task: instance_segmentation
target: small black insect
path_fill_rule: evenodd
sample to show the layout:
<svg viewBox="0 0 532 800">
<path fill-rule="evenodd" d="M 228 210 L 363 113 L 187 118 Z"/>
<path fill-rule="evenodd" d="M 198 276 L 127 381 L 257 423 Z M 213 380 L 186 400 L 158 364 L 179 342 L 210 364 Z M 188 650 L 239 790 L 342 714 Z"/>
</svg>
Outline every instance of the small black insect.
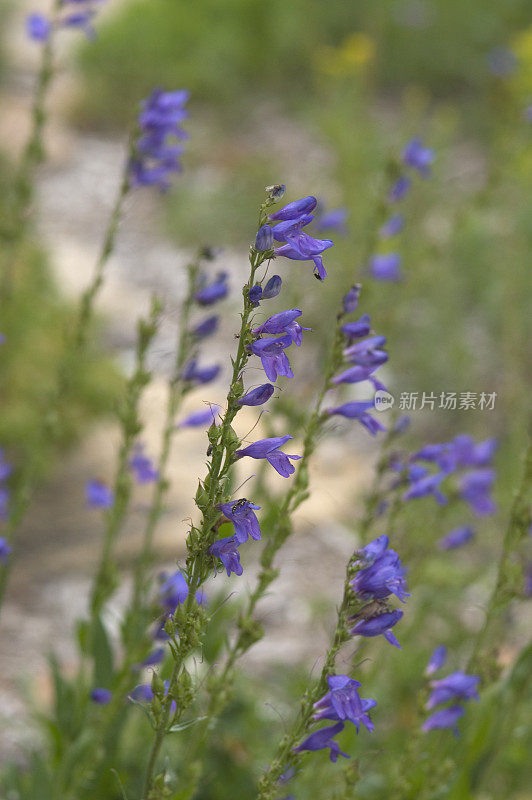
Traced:
<svg viewBox="0 0 532 800">
<path fill-rule="evenodd" d="M 232 506 L 231 513 L 236 513 L 237 511 L 242 509 L 246 504 L 248 502 L 246 498 L 241 498 Z"/>
</svg>

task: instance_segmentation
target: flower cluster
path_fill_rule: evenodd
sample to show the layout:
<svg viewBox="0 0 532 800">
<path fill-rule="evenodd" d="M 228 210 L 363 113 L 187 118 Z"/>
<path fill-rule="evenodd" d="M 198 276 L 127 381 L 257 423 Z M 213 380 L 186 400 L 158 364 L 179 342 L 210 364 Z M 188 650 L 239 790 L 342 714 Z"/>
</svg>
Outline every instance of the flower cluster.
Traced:
<svg viewBox="0 0 532 800">
<path fill-rule="evenodd" d="M 356 384 L 369 382 L 376 391 L 386 391 L 386 386 L 376 378 L 375 373 L 379 368 L 388 361 L 388 353 L 383 349 L 387 339 L 383 336 L 371 335 L 371 322 L 368 314 L 364 314 L 358 320 L 344 324 L 341 328 L 347 344 L 342 353 L 351 365 L 333 378 L 331 382 L 334 386 L 346 384 Z M 368 412 L 375 408 L 374 400 L 350 401 L 339 406 L 327 409 L 325 413 L 329 415 L 336 415 L 358 420 L 373 436 L 386 428 Z M 345 313 L 351 313 L 356 310 L 361 286 L 357 285 L 344 297 L 343 306 Z"/>
<path fill-rule="evenodd" d="M 187 89 L 167 92 L 156 88 L 143 103 L 138 119 L 140 134 L 135 144 L 134 152 L 129 161 L 130 186 L 157 186 L 162 192 L 169 188 L 171 174 L 181 171 L 179 158 L 183 152 L 183 146 L 178 143 L 188 137 L 181 124 L 188 116 L 185 106 L 189 96 Z"/>
<path fill-rule="evenodd" d="M 387 641 L 400 649 L 399 643 L 391 630 L 403 616 L 403 610 L 389 608 L 387 604 L 388 598 L 393 594 L 403 602 L 410 596 L 406 590 L 405 572 L 398 554 L 389 547 L 389 536 L 383 535 L 374 540 L 360 551 L 360 559 L 354 562 L 352 566 L 357 571 L 349 584 L 356 598 L 365 604 L 361 611 L 357 616 L 355 625 L 350 631 L 351 635 L 374 637 L 382 634 Z M 376 601 L 377 612 L 373 613 Z"/>
<path fill-rule="evenodd" d="M 347 754 L 341 751 L 334 737 L 343 730 L 346 721 L 351 722 L 355 727 L 358 734 L 361 723 L 371 732 L 375 728 L 367 712 L 376 705 L 376 700 L 360 698 L 357 690 L 362 684 L 346 675 L 330 675 L 327 679 L 329 690 L 321 699 L 314 704 L 315 712 L 313 716 L 314 721 L 331 720 L 336 723 L 320 729 L 312 733 L 298 746 L 294 748 L 294 752 L 313 751 L 328 748 L 331 762 L 336 762 L 339 755 L 349 758 Z"/>
<path fill-rule="evenodd" d="M 454 734 L 458 736 L 457 721 L 465 712 L 463 706 L 458 704 L 458 701 L 467 701 L 473 699 L 478 701 L 479 697 L 477 688 L 481 677 L 466 674 L 460 671 L 456 671 L 442 679 L 431 681 L 430 686 L 432 691 L 426 705 L 427 711 L 439 706 L 445 706 L 429 716 L 421 728 L 425 732 L 436 729 L 453 728 Z M 439 646 L 434 652 L 430 659 L 426 672 L 429 676 L 442 667 L 445 662 L 446 652 L 444 646 Z"/>
<path fill-rule="evenodd" d="M 259 231 L 259 235 L 266 241 L 270 241 L 270 236 L 282 245 L 274 250 L 275 255 L 299 261 L 312 261 L 314 265 L 313 271 L 318 280 L 323 280 L 328 276 L 323 264 L 322 253 L 335 244 L 329 239 L 317 239 L 302 229 L 309 225 L 315 217 L 311 212 L 317 207 L 317 199 L 313 196 L 308 196 L 299 200 L 292 202 L 270 215 L 269 220 L 274 226 L 266 225 Z"/>
<path fill-rule="evenodd" d="M 36 12 L 30 13 L 26 19 L 26 30 L 29 38 L 37 42 L 46 42 L 49 38 L 53 29 L 66 28 L 75 28 L 80 30 L 89 38 L 95 38 L 96 34 L 91 21 L 97 13 L 98 7 L 106 0 L 63 0 L 60 14 L 52 19 L 42 13 Z"/>
<path fill-rule="evenodd" d="M 389 216 L 379 230 L 378 235 L 385 252 L 379 252 L 371 257 L 368 267 L 369 274 L 376 280 L 386 282 L 396 282 L 402 279 L 401 268 L 402 260 L 400 254 L 394 251 L 388 251 L 386 242 L 401 233 L 404 227 L 405 220 L 403 215 L 390 210 Z M 402 152 L 401 161 L 403 166 L 426 178 L 430 176 L 430 167 L 434 160 L 434 151 L 424 146 L 420 139 L 416 138 L 408 143 Z M 405 173 L 401 172 L 390 189 L 387 199 L 390 206 L 397 204 L 407 195 L 411 185 L 411 178 Z"/>
</svg>

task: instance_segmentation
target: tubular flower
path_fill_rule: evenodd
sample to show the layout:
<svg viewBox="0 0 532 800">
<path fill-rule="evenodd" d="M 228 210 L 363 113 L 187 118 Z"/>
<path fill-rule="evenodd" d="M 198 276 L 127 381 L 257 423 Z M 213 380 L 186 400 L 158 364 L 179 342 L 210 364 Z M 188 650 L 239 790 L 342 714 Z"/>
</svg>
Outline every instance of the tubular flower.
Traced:
<svg viewBox="0 0 532 800">
<path fill-rule="evenodd" d="M 376 419 L 369 414 L 369 410 L 375 407 L 373 401 L 353 401 L 334 408 L 327 409 L 325 413 L 332 415 L 339 415 L 351 419 L 356 419 L 369 431 L 371 435 L 375 435 L 380 431 L 384 431 L 385 427 Z"/>
<path fill-rule="evenodd" d="M 401 200 L 405 197 L 409 190 L 411 185 L 411 181 L 409 177 L 405 175 L 401 175 L 393 185 L 388 195 L 388 201 L 391 203 L 399 202 Z"/>
<path fill-rule="evenodd" d="M 249 391 L 237 401 L 238 405 L 258 406 L 263 404 L 269 400 L 273 393 L 275 387 L 269 382 Z"/>
<path fill-rule="evenodd" d="M 427 709 L 431 709 L 438 705 L 445 703 L 452 700 L 468 700 L 473 699 L 478 701 L 479 697 L 477 687 L 480 681 L 480 677 L 476 676 L 468 675 L 460 671 L 456 671 L 445 678 L 431 682 L 432 693 L 427 703 Z"/>
<path fill-rule="evenodd" d="M 342 330 L 348 339 L 357 339 L 365 337 L 370 333 L 371 325 L 370 317 L 367 313 L 360 317 L 360 319 L 354 322 L 348 323 L 342 326 Z"/>
<path fill-rule="evenodd" d="M 261 533 L 258 521 L 254 511 L 259 510 L 260 506 L 253 504 L 245 498 L 235 501 L 217 505 L 217 507 L 234 526 L 235 530 L 235 534 L 234 538 L 239 545 L 246 542 L 249 536 L 255 540 L 260 540 Z"/>
<path fill-rule="evenodd" d="M 402 159 L 405 165 L 414 169 L 423 177 L 427 178 L 430 174 L 430 168 L 435 158 L 433 150 L 425 147 L 420 139 L 416 138 L 408 143 L 403 152 Z"/>
<path fill-rule="evenodd" d="M 361 284 L 355 284 L 346 294 L 343 299 L 343 307 L 344 313 L 352 313 L 357 309 L 361 288 Z"/>
<path fill-rule="evenodd" d="M 403 230 L 405 222 L 404 216 L 401 214 L 395 214 L 389 218 L 379 230 L 379 237 L 382 239 L 386 239 L 398 235 Z"/>
<path fill-rule="evenodd" d="M 220 559 L 227 572 L 228 577 L 233 573 L 239 576 L 242 575 L 243 571 L 238 550 L 238 544 L 235 536 L 231 537 L 226 537 L 219 540 L 209 547 L 209 553 L 215 557 Z"/>
<path fill-rule="evenodd" d="M 212 316 L 207 318 L 202 322 L 197 325 L 192 331 L 192 335 L 198 340 L 206 338 L 214 334 L 218 328 L 219 322 L 219 317 L 215 316 Z"/>
<path fill-rule="evenodd" d="M 87 504 L 93 508 L 110 508 L 114 502 L 114 494 L 112 489 L 99 480 L 94 479 L 87 482 L 85 487 Z"/>
<path fill-rule="evenodd" d="M 384 599 L 394 594 L 403 602 L 410 596 L 406 591 L 405 573 L 398 554 L 393 550 L 387 549 L 375 557 L 370 565 L 359 570 L 350 584 L 355 594 L 365 598 L 369 598 L 377 600 Z"/>
<path fill-rule="evenodd" d="M 288 477 L 295 472 L 294 466 L 290 463 L 290 459 L 297 460 L 302 456 L 285 454 L 278 449 L 294 437 L 287 435 L 282 437 L 273 437 L 260 440 L 242 449 L 236 451 L 235 456 L 238 459 L 246 456 L 257 459 L 265 458 L 282 477 Z"/>
<path fill-rule="evenodd" d="M 292 343 L 292 339 L 290 335 L 285 334 L 276 338 L 268 339 L 259 339 L 253 342 L 251 346 L 251 352 L 261 358 L 261 362 L 267 378 L 272 381 L 276 380 L 278 376 L 294 377 L 288 358 L 284 352 Z"/>
<path fill-rule="evenodd" d="M 361 366 L 370 367 L 377 367 L 387 362 L 389 357 L 387 353 L 379 348 L 384 346 L 386 342 L 386 337 L 382 336 L 372 336 L 350 346 L 344 350 L 344 355 L 353 363 Z"/>
<path fill-rule="evenodd" d="M 425 732 L 432 730 L 439 729 L 452 728 L 455 736 L 459 735 L 458 729 L 456 723 L 465 712 L 464 708 L 460 706 L 452 706 L 437 711 L 428 717 L 422 726 L 422 730 Z"/>
<path fill-rule="evenodd" d="M 489 515 L 495 512 L 496 506 L 490 495 L 491 488 L 495 480 L 495 471 L 491 469 L 478 469 L 467 473 L 462 477 L 459 486 L 459 491 L 461 498 L 467 502 L 472 510 L 479 516 Z"/>
<path fill-rule="evenodd" d="M 367 619 L 360 620 L 350 631 L 351 635 L 358 635 L 368 637 L 373 637 L 381 635 L 391 644 L 401 649 L 399 643 L 391 630 L 403 616 L 403 611 L 396 609 L 396 610 L 385 612 Z"/>
<path fill-rule="evenodd" d="M 438 541 L 438 547 L 442 550 L 446 550 L 455 549 L 461 547 L 474 538 L 474 530 L 469 526 L 461 526 L 452 530 Z"/>
<path fill-rule="evenodd" d="M 209 407 L 192 413 L 176 424 L 176 428 L 195 427 L 207 425 L 208 426 L 213 424 L 216 425 L 216 418 L 220 411 L 220 405 L 212 405 Z"/>
<path fill-rule="evenodd" d="M 314 273 L 321 281 L 327 276 L 321 256 L 324 251 L 334 245 L 330 239 L 317 239 L 304 232 L 302 228 L 309 224 L 314 218 L 311 212 L 315 209 L 317 202 L 315 197 L 309 196 L 285 206 L 270 216 L 270 221 L 279 223 L 273 228 L 274 240 L 286 243 L 275 250 L 275 254 L 294 260 L 306 261 L 311 259 L 314 263 Z"/>
<path fill-rule="evenodd" d="M 318 701 L 313 706 L 316 712 L 314 716 L 314 720 L 329 719 L 335 721 L 351 721 L 355 726 L 358 734 L 361 722 L 370 732 L 375 728 L 366 712 L 377 705 L 375 700 L 360 698 L 357 690 L 362 684 L 346 675 L 332 675 L 327 678 L 329 691 Z"/>
<path fill-rule="evenodd" d="M 112 697 L 112 693 L 109 689 L 100 687 L 96 687 L 90 691 L 90 699 L 95 703 L 99 705 L 105 705 L 110 702 Z"/>
<path fill-rule="evenodd" d="M 308 328 L 304 328 L 295 320 L 303 313 L 298 309 L 291 309 L 275 314 L 259 326 L 253 329 L 252 333 L 257 336 L 264 334 L 274 335 L 279 334 L 286 334 L 290 336 L 292 342 L 298 346 L 302 345 L 302 334 L 304 330 L 311 330 Z"/>
<path fill-rule="evenodd" d="M 214 380 L 219 374 L 221 367 L 217 365 L 202 368 L 198 368 L 196 359 L 192 359 L 185 367 L 182 374 L 182 380 L 197 384 L 206 384 Z"/>
<path fill-rule="evenodd" d="M 387 253 L 389 254 L 374 255 L 370 261 L 369 268 L 369 273 L 374 279 L 385 282 L 395 282 L 400 281 L 402 277 L 401 272 L 401 265 L 402 261 L 401 256 L 397 253 Z"/>
<path fill-rule="evenodd" d="M 159 601 L 169 614 L 173 614 L 179 605 L 183 604 L 187 599 L 189 592 L 189 587 L 183 574 L 178 570 L 170 575 L 163 576 L 164 579 L 159 588 Z M 207 601 L 203 591 L 199 590 L 196 593 L 196 601 L 201 605 Z"/>
<path fill-rule="evenodd" d="M 197 303 L 202 306 L 206 306 L 211 305 L 226 297 L 229 290 L 227 282 L 228 274 L 225 272 L 221 272 L 217 276 L 211 283 L 204 286 L 197 291 L 194 298 Z"/>
<path fill-rule="evenodd" d="M 334 725 L 323 728 L 309 735 L 301 744 L 294 748 L 294 752 L 313 751 L 329 748 L 330 752 L 329 756 L 331 761 L 335 763 L 340 755 L 346 758 L 350 757 L 341 751 L 338 744 L 333 737 L 338 733 L 342 731 L 344 727 L 344 723 L 340 721 Z"/>
<path fill-rule="evenodd" d="M 281 290 L 282 284 L 282 278 L 278 275 L 273 275 L 267 282 L 263 290 L 262 299 L 271 299 L 276 296 L 278 296 Z"/>
<path fill-rule="evenodd" d="M 436 647 L 430 657 L 429 661 L 425 670 L 425 675 L 429 676 L 433 674 L 441 668 L 445 664 L 447 653 L 447 648 L 443 645 L 439 645 L 441 646 Z"/>
<path fill-rule="evenodd" d="M 144 454 L 144 445 L 138 442 L 135 447 L 133 455 L 129 462 L 129 468 L 133 473 L 137 482 L 140 484 L 152 483 L 158 480 L 159 473 L 152 460 Z"/>
</svg>

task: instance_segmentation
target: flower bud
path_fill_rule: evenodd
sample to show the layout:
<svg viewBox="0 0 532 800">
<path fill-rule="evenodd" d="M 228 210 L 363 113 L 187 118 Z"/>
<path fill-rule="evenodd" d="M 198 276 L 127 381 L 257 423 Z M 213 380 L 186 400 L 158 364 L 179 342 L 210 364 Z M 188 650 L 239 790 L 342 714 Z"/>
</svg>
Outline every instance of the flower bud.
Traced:
<svg viewBox="0 0 532 800">
<path fill-rule="evenodd" d="M 270 250 L 273 246 L 274 241 L 273 230 L 267 223 L 261 227 L 257 233 L 255 241 L 255 249 L 260 252 Z"/>
<path fill-rule="evenodd" d="M 268 281 L 262 293 L 262 299 L 270 299 L 280 294 L 282 283 L 282 278 L 278 275 L 273 275 Z"/>
</svg>

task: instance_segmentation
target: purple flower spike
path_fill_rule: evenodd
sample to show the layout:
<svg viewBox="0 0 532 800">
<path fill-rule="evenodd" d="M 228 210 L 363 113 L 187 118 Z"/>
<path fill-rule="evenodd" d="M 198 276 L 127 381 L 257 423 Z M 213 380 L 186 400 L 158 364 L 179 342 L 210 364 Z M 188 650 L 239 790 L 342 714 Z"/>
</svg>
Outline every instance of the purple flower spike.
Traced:
<svg viewBox="0 0 532 800">
<path fill-rule="evenodd" d="M 287 334 L 273 339 L 259 339 L 252 343 L 251 350 L 254 354 L 260 357 L 267 378 L 271 381 L 275 381 L 278 376 L 284 376 L 292 378 L 293 374 L 288 358 L 284 351 L 287 348 L 292 344 L 292 340 L 291 336 Z"/>
<path fill-rule="evenodd" d="M 217 507 L 234 526 L 235 530 L 235 534 L 234 538 L 239 545 L 247 541 L 248 536 L 255 540 L 261 540 L 261 533 L 258 520 L 254 512 L 260 509 L 260 506 L 253 504 L 245 498 L 236 501 L 218 505 Z"/>
<path fill-rule="evenodd" d="M 265 458 L 282 477 L 288 477 L 296 471 L 289 459 L 298 460 L 302 456 L 285 454 L 278 449 L 283 446 L 287 441 L 293 438 L 291 435 L 280 437 L 274 437 L 260 440 L 243 449 L 237 450 L 235 454 L 235 458 L 249 457 L 257 459 Z"/>
<path fill-rule="evenodd" d="M 391 630 L 403 616 L 403 611 L 396 609 L 396 610 L 385 612 L 376 616 L 357 622 L 354 627 L 350 630 L 350 635 L 358 635 L 368 637 L 373 637 L 381 635 L 391 644 L 401 649 L 399 643 L 393 634 Z"/>
<path fill-rule="evenodd" d="M 379 237 L 382 239 L 390 238 L 399 234 L 404 229 L 405 219 L 402 214 L 396 214 L 389 218 L 379 231 Z"/>
<path fill-rule="evenodd" d="M 383 255 L 376 255 L 370 260 L 369 271 L 370 275 L 376 280 L 387 282 L 396 282 L 401 280 L 401 256 L 395 252 Z"/>
<path fill-rule="evenodd" d="M 333 738 L 338 733 L 344 729 L 344 723 L 340 721 L 334 725 L 323 728 L 313 733 L 304 740 L 301 744 L 294 748 L 294 752 L 311 751 L 315 751 L 323 749 L 330 748 L 330 759 L 334 764 L 340 755 L 346 758 L 350 757 L 341 751 L 338 744 Z"/>
<path fill-rule="evenodd" d="M 111 701 L 112 697 L 112 692 L 108 689 L 100 687 L 96 687 L 90 691 L 90 697 L 93 702 L 99 705 L 106 705 Z"/>
<path fill-rule="evenodd" d="M 262 297 L 265 299 L 270 299 L 274 297 L 279 295 L 282 285 L 282 278 L 278 275 L 273 275 L 267 282 L 264 288 Z"/>
<path fill-rule="evenodd" d="M 292 202 L 286 205 L 270 216 L 270 220 L 279 221 L 294 220 L 304 214 L 308 214 L 314 210 L 317 204 L 317 199 L 313 196 L 308 196 L 306 197 Z"/>
<path fill-rule="evenodd" d="M 348 323 L 342 326 L 342 330 L 349 339 L 357 339 L 368 335 L 371 329 L 371 323 L 369 314 L 365 314 L 360 317 L 360 319 L 354 322 Z"/>
<path fill-rule="evenodd" d="M 459 734 L 456 724 L 458 720 L 465 712 L 464 708 L 460 706 L 452 706 L 438 711 L 429 716 L 421 728 L 425 732 L 437 729 L 441 729 L 452 728 L 455 735 L 458 736 Z"/>
<path fill-rule="evenodd" d="M 222 271 L 213 282 L 203 287 L 195 294 L 194 298 L 197 303 L 202 306 L 207 306 L 215 303 L 224 298 L 228 293 L 229 289 L 227 283 L 228 274 Z"/>
<path fill-rule="evenodd" d="M 5 537 L 0 537 L 0 564 L 6 564 L 12 551 L 12 549 Z"/>
<path fill-rule="evenodd" d="M 227 572 L 228 577 L 233 573 L 239 576 L 243 574 L 243 569 L 240 563 L 240 557 L 235 536 L 220 539 L 210 546 L 209 551 L 213 556 L 220 559 Z"/>
<path fill-rule="evenodd" d="M 237 401 L 238 405 L 256 406 L 261 405 L 268 401 L 272 395 L 275 387 L 271 383 L 266 383 L 252 390 L 247 393 Z"/>
<path fill-rule="evenodd" d="M 311 330 L 307 328 L 302 328 L 296 320 L 303 313 L 298 309 L 291 309 L 275 314 L 267 320 L 263 324 L 252 330 L 252 333 L 257 336 L 264 334 L 274 335 L 279 334 L 288 334 L 293 342 L 299 347 L 302 343 L 302 334 L 304 330 Z"/>
<path fill-rule="evenodd" d="M 389 193 L 388 197 L 388 201 L 391 203 L 399 202 L 401 200 L 405 197 L 409 190 L 411 185 L 411 181 L 409 177 L 405 175 L 401 175 L 392 187 Z"/>
<path fill-rule="evenodd" d="M 192 413 L 176 424 L 177 428 L 193 427 L 216 425 L 217 423 L 216 418 L 220 411 L 220 405 L 212 405 L 209 407 Z"/>
<path fill-rule="evenodd" d="M 206 338 L 214 334 L 218 328 L 219 322 L 219 317 L 215 316 L 211 316 L 206 319 L 200 323 L 193 329 L 192 334 L 198 340 Z"/>
<path fill-rule="evenodd" d="M 375 558 L 372 564 L 358 571 L 350 584 L 355 594 L 365 599 L 370 599 L 378 600 L 387 598 L 392 594 L 396 595 L 403 603 L 411 595 L 406 592 L 405 570 L 401 565 L 399 555 L 393 550 L 387 550 Z M 377 541 L 381 542 L 381 536 Z"/>
<path fill-rule="evenodd" d="M 439 645 L 441 646 L 436 647 L 430 657 L 429 661 L 425 670 L 425 675 L 430 676 L 440 669 L 445 663 L 447 655 L 447 648 L 443 645 Z"/>
<path fill-rule="evenodd" d="M 88 505 L 93 508 L 110 508 L 114 502 L 114 494 L 112 490 L 102 482 L 98 480 L 91 480 L 86 483 L 86 500 Z"/>
<path fill-rule="evenodd" d="M 408 166 L 416 170 L 421 176 L 427 178 L 430 174 L 430 167 L 435 159 L 434 151 L 423 146 L 421 140 L 416 138 L 410 141 L 404 150 L 402 156 L 403 162 Z"/>
<path fill-rule="evenodd" d="M 264 224 L 259 230 L 256 236 L 255 243 L 255 249 L 260 252 L 264 252 L 273 248 L 274 240 L 274 235 L 273 230 L 270 225 Z"/>
<path fill-rule="evenodd" d="M 26 30 L 27 34 L 33 41 L 40 42 L 44 42 L 48 40 L 51 30 L 51 24 L 47 17 L 40 13 L 30 13 L 26 19 Z"/>
<path fill-rule="evenodd" d="M 368 413 L 369 409 L 374 409 L 374 401 L 352 401 L 344 404 L 338 407 L 325 410 L 330 415 L 339 415 L 351 419 L 356 419 L 369 431 L 371 435 L 375 435 L 380 431 L 386 431 L 385 427 L 376 419 Z"/>
<path fill-rule="evenodd" d="M 358 306 L 359 297 L 361 289 L 362 288 L 360 284 L 355 284 L 348 292 L 343 299 L 343 309 L 346 314 L 354 312 Z"/>
<path fill-rule="evenodd" d="M 438 541 L 438 547 L 442 550 L 447 550 L 459 548 L 463 546 L 474 538 L 474 532 L 472 528 L 468 526 L 461 526 L 452 530 Z"/>
</svg>

